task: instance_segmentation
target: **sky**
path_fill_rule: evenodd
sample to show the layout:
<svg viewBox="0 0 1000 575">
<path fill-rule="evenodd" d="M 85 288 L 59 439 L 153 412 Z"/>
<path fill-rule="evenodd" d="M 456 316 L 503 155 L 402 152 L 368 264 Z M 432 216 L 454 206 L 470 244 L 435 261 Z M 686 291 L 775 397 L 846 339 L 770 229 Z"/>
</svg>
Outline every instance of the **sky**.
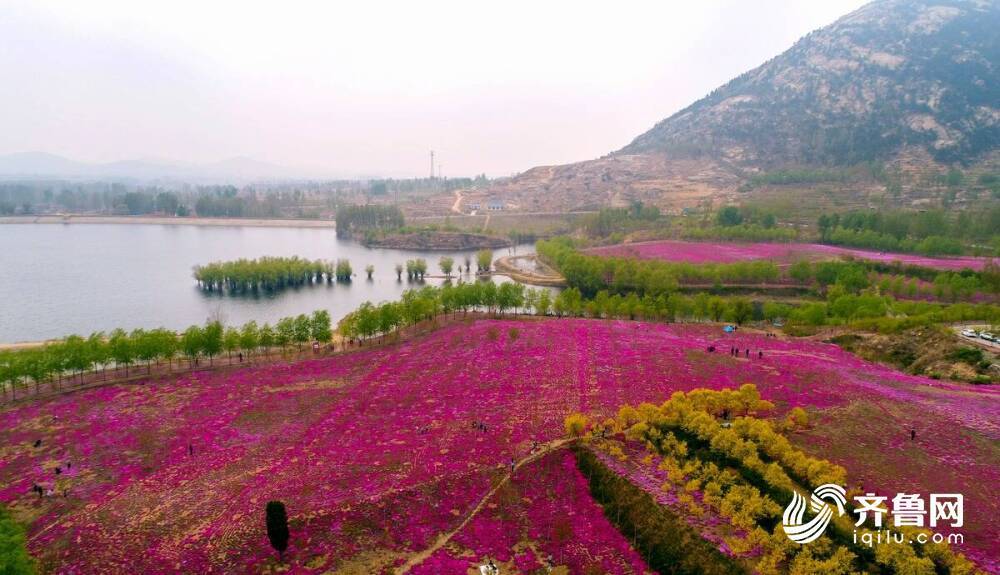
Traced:
<svg viewBox="0 0 1000 575">
<path fill-rule="evenodd" d="M 147 159 L 205 163 L 241 155 L 322 175 L 422 176 L 430 174 L 429 150 L 435 150 L 440 174 L 505 176 L 537 166 L 583 161 L 607 154 L 726 81 L 784 51 L 798 39 L 864 4 L 859 0 L 753 0 L 617 2 L 552 1 L 301 1 L 151 0 L 0 0 L 0 154 L 39 150 L 89 162 Z"/>
</svg>

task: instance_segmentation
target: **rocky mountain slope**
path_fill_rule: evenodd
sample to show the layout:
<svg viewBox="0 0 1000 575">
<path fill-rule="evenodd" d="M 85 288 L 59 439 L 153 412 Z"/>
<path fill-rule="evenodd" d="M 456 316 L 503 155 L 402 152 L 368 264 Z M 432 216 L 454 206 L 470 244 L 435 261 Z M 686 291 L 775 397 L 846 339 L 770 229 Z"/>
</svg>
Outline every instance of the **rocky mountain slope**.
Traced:
<svg viewBox="0 0 1000 575">
<path fill-rule="evenodd" d="M 784 53 L 733 80 L 661 122 L 622 149 L 600 159 L 561 166 L 538 166 L 482 194 L 501 197 L 515 210 L 583 210 L 637 200 L 654 203 L 668 210 L 734 198 L 754 173 L 789 168 L 816 167 L 837 169 L 875 162 L 897 177 L 895 200 L 904 205 L 926 200 L 936 176 L 957 165 L 973 176 L 1000 170 L 1000 31 L 1000 7 L 996 0 L 878 0 L 805 37 Z M 846 206 L 863 207 L 887 191 L 886 181 L 869 180 L 827 185 L 819 192 L 839 197 L 851 195 Z"/>
<path fill-rule="evenodd" d="M 997 147 L 1000 132 L 1000 4 L 992 1 L 962 0 L 878 0 L 850 14 L 831 25 L 807 35 L 785 53 L 735 79 L 636 138 L 621 153 L 709 154 L 766 166 L 787 163 L 841 165 L 891 157 L 904 146 L 925 147 L 939 162 L 969 161 Z"/>
</svg>

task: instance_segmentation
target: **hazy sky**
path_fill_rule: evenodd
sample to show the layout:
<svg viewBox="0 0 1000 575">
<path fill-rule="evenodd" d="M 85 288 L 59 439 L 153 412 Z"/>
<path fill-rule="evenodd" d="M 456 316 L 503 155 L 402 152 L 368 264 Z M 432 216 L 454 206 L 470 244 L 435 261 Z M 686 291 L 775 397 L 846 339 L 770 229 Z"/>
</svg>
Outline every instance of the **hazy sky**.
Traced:
<svg viewBox="0 0 1000 575">
<path fill-rule="evenodd" d="M 730 0 L 688 2 L 474 1 L 277 1 L 260 2 L 113 0 L 0 0 L 0 152 L 46 151 L 86 161 L 150 158 L 205 162 L 241 155 L 289 166 L 318 169 L 331 174 L 426 175 L 430 148 L 436 151 L 445 175 L 505 175 L 535 166 L 591 159 L 623 146 L 635 136 L 727 80 L 783 51 L 801 36 L 864 4 L 859 0 Z"/>
</svg>

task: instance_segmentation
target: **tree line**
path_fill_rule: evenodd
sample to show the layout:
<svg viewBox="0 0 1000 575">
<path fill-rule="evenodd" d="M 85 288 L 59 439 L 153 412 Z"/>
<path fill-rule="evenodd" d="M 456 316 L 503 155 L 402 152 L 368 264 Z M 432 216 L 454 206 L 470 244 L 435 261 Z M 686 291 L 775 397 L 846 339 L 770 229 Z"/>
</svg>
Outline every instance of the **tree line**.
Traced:
<svg viewBox="0 0 1000 575">
<path fill-rule="evenodd" d="M 930 293 L 941 299 L 967 299 L 977 292 L 1000 293 L 1000 270 L 994 265 L 987 265 L 983 271 L 940 272 L 926 268 L 853 259 L 813 262 L 801 260 L 783 269 L 772 262 L 763 260 L 717 264 L 699 264 L 589 255 L 576 250 L 573 242 L 565 237 L 536 243 L 537 252 L 564 276 L 568 285 L 578 289 L 586 296 L 592 297 L 602 290 L 620 294 L 635 292 L 640 296 L 648 294 L 655 296 L 673 293 L 684 285 L 723 286 L 729 284 L 786 284 L 813 288 L 822 296 L 834 285 L 839 284 L 849 293 L 857 293 L 870 287 L 879 274 L 890 273 L 934 282 L 934 288 Z"/>
<path fill-rule="evenodd" d="M 207 291 L 254 292 L 261 290 L 271 292 L 287 288 L 322 282 L 324 279 L 329 282 L 335 278 L 339 281 L 349 281 L 352 271 L 348 260 L 338 260 L 336 267 L 323 260 L 312 260 L 296 257 L 265 257 L 255 259 L 241 259 L 195 266 L 193 270 L 193 276 L 201 287 Z"/>
<path fill-rule="evenodd" d="M 347 237 L 357 232 L 394 230 L 404 226 L 404 217 L 402 211 L 396 206 L 369 204 L 367 205 L 342 205 L 337 207 L 336 214 L 336 224 L 337 234 L 342 237 Z"/>
<path fill-rule="evenodd" d="M 655 296 L 676 291 L 680 284 L 707 284 L 774 283 L 780 280 L 781 273 L 777 265 L 772 262 L 762 260 L 721 264 L 697 264 L 628 258 L 595 256 L 578 252 L 570 240 L 564 237 L 546 241 L 539 241 L 536 245 L 536 252 L 564 276 L 568 285 L 577 288 L 585 295 L 591 297 L 602 289 L 623 294 L 635 291 L 642 295 L 648 293 Z"/>
<path fill-rule="evenodd" d="M 955 213 L 938 209 L 919 211 L 894 210 L 890 211 L 851 211 L 843 213 L 824 213 L 816 220 L 821 242 L 888 251 L 912 252 L 928 255 L 957 255 L 967 252 L 966 243 L 992 243 L 992 254 L 1000 248 L 1000 206 L 995 205 L 987 209 L 977 210 L 965 210 Z"/>
<path fill-rule="evenodd" d="M 845 282 L 831 285 L 825 300 L 793 304 L 738 296 L 724 297 L 701 292 L 689 297 L 678 292 L 640 295 L 633 291 L 625 295 L 602 290 L 589 299 L 575 286 L 564 290 L 553 296 L 549 290 L 528 288 L 516 283 L 467 282 L 438 288 L 430 286 L 404 292 L 401 300 L 375 304 L 368 301 L 339 321 L 337 330 L 346 340 L 361 342 L 393 334 L 402 329 L 443 314 L 465 313 L 476 311 L 502 315 L 509 312 L 561 317 L 581 317 L 673 322 L 688 321 L 728 322 L 739 325 L 754 322 L 787 323 L 791 326 L 858 325 L 884 332 L 937 323 L 975 320 L 1000 323 L 1000 306 L 987 304 L 916 302 L 902 301 L 867 290 L 851 294 Z"/>
<path fill-rule="evenodd" d="M 168 370 L 172 370 L 175 359 L 185 358 L 192 369 L 204 358 L 210 362 L 225 352 L 230 358 L 237 353 L 250 357 L 262 354 L 267 357 L 275 346 L 285 350 L 290 346 L 315 341 L 325 344 L 332 340 L 331 316 L 327 310 L 318 310 L 309 315 L 281 318 L 274 326 L 250 321 L 240 326 L 224 326 L 220 321 L 211 321 L 202 326 L 192 325 L 179 334 L 166 328 L 125 330 L 119 328 L 108 333 L 96 332 L 87 337 L 75 335 L 37 347 L 0 351 L 0 380 L 4 395 L 13 398 L 17 388 L 28 388 L 33 384 L 37 394 L 42 384 L 50 384 L 56 388 L 75 381 L 83 383 L 85 373 L 100 373 L 100 377 L 108 378 L 107 369 L 124 370 L 124 376 L 128 377 L 130 368 L 136 365 L 145 366 L 148 374 L 154 367 L 166 363 Z"/>
</svg>

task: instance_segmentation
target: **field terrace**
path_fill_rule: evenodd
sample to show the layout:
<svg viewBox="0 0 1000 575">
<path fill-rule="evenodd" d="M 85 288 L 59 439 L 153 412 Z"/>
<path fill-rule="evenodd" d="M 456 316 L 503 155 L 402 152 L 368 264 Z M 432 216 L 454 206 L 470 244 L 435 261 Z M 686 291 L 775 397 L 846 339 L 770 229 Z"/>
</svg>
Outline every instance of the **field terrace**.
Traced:
<svg viewBox="0 0 1000 575">
<path fill-rule="evenodd" d="M 851 482 L 890 496 L 899 491 L 965 494 L 965 553 L 988 570 L 999 573 L 1000 506 L 995 493 L 1000 476 L 1000 390 L 913 377 L 860 360 L 835 346 L 811 341 L 778 339 L 742 330 L 725 335 L 718 326 L 572 319 L 474 320 L 443 328 L 405 343 L 304 362 L 191 374 L 87 390 L 0 411 L 0 499 L 30 524 L 29 548 L 51 572 L 273 572 L 278 566 L 264 531 L 263 506 L 270 499 L 282 499 L 288 507 L 292 537 L 286 560 L 290 573 L 383 573 L 417 559 L 411 573 L 460 573 L 490 557 L 512 572 L 553 561 L 577 573 L 595 567 L 610 573 L 639 573 L 646 569 L 623 537 L 604 520 L 566 450 L 556 450 L 524 465 L 486 501 L 512 459 L 527 458 L 535 441 L 545 444 L 563 437 L 563 417 L 576 410 L 598 417 L 613 415 L 623 403 L 662 402 L 677 390 L 733 387 L 752 382 L 783 411 L 797 405 L 806 407 L 816 425 L 790 436 L 804 450 L 847 467 Z M 730 346 L 754 350 L 751 359 L 729 356 Z M 56 492 L 42 499 L 30 492 L 34 482 Z M 431 549 L 443 534 L 449 534 L 448 544 Z M 487 432 L 475 431 L 473 421 L 485 422 Z M 54 467 L 73 465 L 57 478 Z"/>
<path fill-rule="evenodd" d="M 957 271 L 964 269 L 982 270 L 988 261 L 998 259 L 983 257 L 930 257 L 913 254 L 882 252 L 819 244 L 791 243 L 741 243 L 719 242 L 692 242 L 665 240 L 600 247 L 585 250 L 586 253 L 608 257 L 626 257 L 690 263 L 728 263 L 753 260 L 769 260 L 779 263 L 792 263 L 799 260 L 810 260 L 814 261 L 844 257 L 864 259 L 889 264 L 897 262 L 904 265 L 911 265 L 947 271 Z"/>
</svg>

